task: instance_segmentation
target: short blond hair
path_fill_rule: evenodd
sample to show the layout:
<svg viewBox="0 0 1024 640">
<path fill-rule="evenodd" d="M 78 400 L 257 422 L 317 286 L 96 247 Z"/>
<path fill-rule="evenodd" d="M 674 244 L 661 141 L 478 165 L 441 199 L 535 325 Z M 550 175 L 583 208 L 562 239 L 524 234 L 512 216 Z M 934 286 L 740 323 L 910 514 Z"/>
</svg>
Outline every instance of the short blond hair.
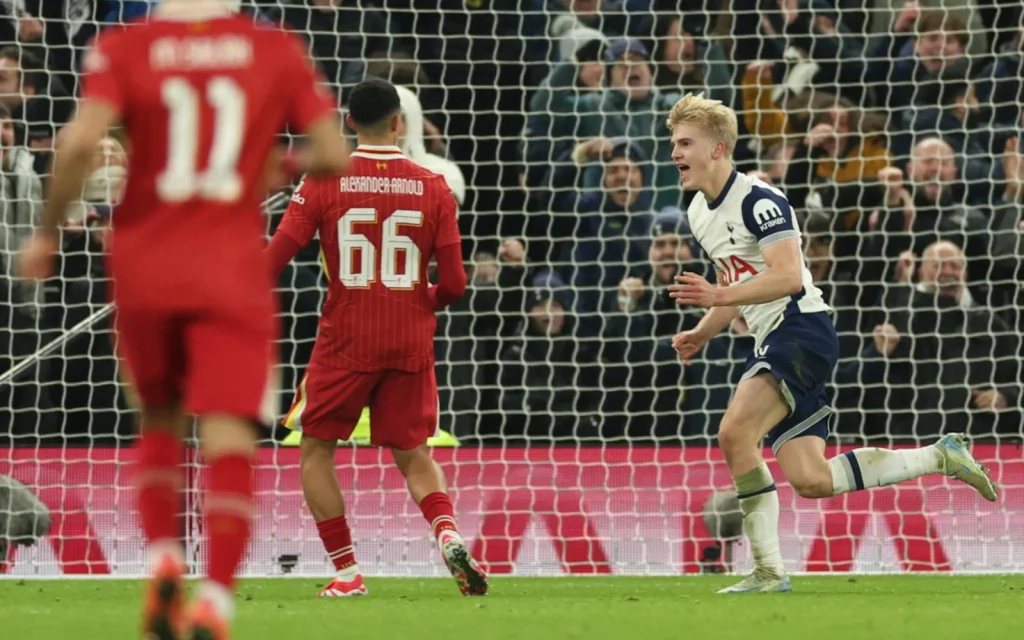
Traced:
<svg viewBox="0 0 1024 640">
<path fill-rule="evenodd" d="M 735 149 L 738 137 L 738 124 L 735 112 L 720 101 L 705 98 L 703 92 L 696 94 L 688 93 L 675 103 L 670 112 L 667 122 L 667 126 L 671 132 L 680 124 L 690 124 L 704 131 L 717 141 L 725 144 L 727 157 L 731 158 Z"/>
</svg>

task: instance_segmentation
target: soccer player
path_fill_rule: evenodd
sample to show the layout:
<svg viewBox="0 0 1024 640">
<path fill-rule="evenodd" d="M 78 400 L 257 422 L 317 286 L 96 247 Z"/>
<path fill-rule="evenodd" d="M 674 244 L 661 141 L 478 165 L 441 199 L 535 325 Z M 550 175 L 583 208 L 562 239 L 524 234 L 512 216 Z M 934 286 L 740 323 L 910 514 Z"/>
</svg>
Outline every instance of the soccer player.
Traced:
<svg viewBox="0 0 1024 640">
<path fill-rule="evenodd" d="M 319 90 L 319 81 L 298 40 L 280 31 L 257 27 L 219 0 L 166 0 L 147 23 L 101 34 L 85 61 L 84 95 L 75 119 L 60 134 L 53 179 L 40 228 L 28 242 L 21 257 L 22 274 L 36 278 L 49 277 L 58 243 L 58 226 L 70 202 L 78 198 L 98 142 L 115 123 L 123 123 L 132 148 L 125 194 L 114 215 L 108 265 L 116 310 L 117 347 L 140 402 L 140 437 L 136 444 L 135 480 L 142 527 L 149 550 L 152 579 L 146 598 L 142 632 L 148 638 L 176 640 L 188 632 L 194 640 L 225 640 L 232 615 L 234 577 L 247 549 L 253 506 L 252 463 L 260 420 L 272 420 L 274 339 L 277 331 L 272 281 L 264 254 L 264 223 L 260 205 L 277 134 L 287 125 L 309 135 L 309 148 L 295 160 L 296 169 L 326 173 L 343 170 L 349 161 L 333 103 Z M 185 612 L 179 513 L 186 414 L 197 414 L 207 470 L 203 503 L 208 541 L 208 579 L 199 587 L 196 603 Z"/>
<path fill-rule="evenodd" d="M 488 579 L 470 554 L 459 533 L 443 470 L 435 463 L 426 444 L 437 428 L 438 401 L 434 362 L 435 312 L 462 297 L 466 284 L 454 198 L 444 179 L 409 160 L 397 145 L 402 108 L 396 87 L 385 81 L 371 78 L 354 87 L 348 102 L 348 125 L 356 131 L 358 142 L 348 174 L 327 179 L 305 179 L 300 186 L 267 249 L 275 276 L 318 232 L 329 283 L 312 357 L 284 425 L 301 430 L 301 475 L 304 494 L 337 575 L 319 594 L 323 597 L 359 596 L 368 593 L 357 565 L 334 464 L 337 440 L 350 438 L 365 406 L 370 408 L 372 445 L 390 448 L 412 496 L 429 524 L 444 560 L 464 595 L 484 595 Z M 426 276 L 432 256 L 437 261 L 438 285 L 430 286 Z"/>
<path fill-rule="evenodd" d="M 907 481 L 928 474 L 944 474 L 971 485 L 988 500 L 995 501 L 998 493 L 985 468 L 973 459 L 962 434 L 948 434 L 929 447 L 901 450 L 861 448 L 826 460 L 825 446 L 831 409 L 826 389 L 838 357 L 838 342 L 831 315 L 804 262 L 797 223 L 785 195 L 760 180 L 737 173 L 730 159 L 737 140 L 736 113 L 719 102 L 690 94 L 677 101 L 668 119 L 674 158 L 684 188 L 697 191 L 687 212 L 693 235 L 717 268 L 717 287 L 695 273 L 684 273 L 668 289 L 678 303 L 710 308 L 696 328 L 676 335 L 672 343 L 685 363 L 741 312 L 748 324 L 756 346 L 719 428 L 718 440 L 735 484 L 756 568 L 750 576 L 719 593 L 791 591 L 781 556 L 778 533 L 780 507 L 774 480 L 761 454 L 762 439 L 770 445 L 786 479 L 802 497 L 820 498 Z"/>
</svg>

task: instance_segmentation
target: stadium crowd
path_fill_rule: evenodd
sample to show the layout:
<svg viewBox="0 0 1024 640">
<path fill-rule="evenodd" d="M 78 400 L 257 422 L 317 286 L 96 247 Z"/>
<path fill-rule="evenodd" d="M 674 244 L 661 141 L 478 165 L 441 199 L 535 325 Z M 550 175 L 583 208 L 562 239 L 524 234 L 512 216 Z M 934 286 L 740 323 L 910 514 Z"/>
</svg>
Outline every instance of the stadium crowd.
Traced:
<svg viewBox="0 0 1024 640">
<path fill-rule="evenodd" d="M 952 0 L 900 4 L 890 0 L 438 0 L 259 0 L 246 3 L 254 18 L 302 34 L 343 107 L 347 90 L 371 74 L 402 85 L 405 153 L 446 178 L 458 201 L 470 290 L 439 318 L 437 348 L 443 426 L 464 442 L 709 443 L 753 343 L 741 318 L 690 366 L 682 367 L 670 345 L 673 334 L 694 326 L 702 310 L 676 306 L 664 289 L 682 269 L 715 275 L 689 233 L 684 212 L 691 194 L 681 192 L 665 125 L 668 110 L 683 93 L 697 90 L 735 107 L 741 116 L 736 165 L 784 191 L 801 219 L 812 276 L 835 309 L 843 356 L 834 382 L 837 436 L 848 441 L 909 439 L 962 430 L 979 439 L 1021 439 L 1024 296 L 1024 147 L 1018 148 L 1024 101 L 1024 11 L 1018 1 Z M 109 24 L 145 14 L 149 2 L 127 0 L 0 0 L 0 261 L 0 373 L 104 307 L 106 295 L 102 258 L 104 230 L 124 176 L 125 142 L 113 131 L 100 148 L 83 200 L 68 216 L 59 276 L 41 288 L 27 287 L 12 270 L 11 257 L 39 213 L 54 138 L 73 112 L 81 57 L 90 39 Z M 133 431 L 111 346 L 109 319 L 102 317 L 0 388 L 0 418 L 10 423 L 15 444 L 36 445 L 39 441 L 118 442 Z M 310 354 L 323 288 L 315 245 L 287 267 L 281 281 L 283 387 L 293 389 Z M 284 207 L 271 207 L 271 229 Z"/>
</svg>

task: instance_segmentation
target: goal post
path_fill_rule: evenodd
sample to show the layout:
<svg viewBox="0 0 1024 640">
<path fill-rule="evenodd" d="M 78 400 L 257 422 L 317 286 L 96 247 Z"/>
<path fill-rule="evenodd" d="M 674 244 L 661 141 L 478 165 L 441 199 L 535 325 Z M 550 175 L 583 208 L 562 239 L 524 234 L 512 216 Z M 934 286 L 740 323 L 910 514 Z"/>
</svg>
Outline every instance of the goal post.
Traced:
<svg viewBox="0 0 1024 640">
<path fill-rule="evenodd" d="M 964 431 L 1003 492 L 997 504 L 983 502 L 970 487 L 937 477 L 815 502 L 796 497 L 766 449 L 782 503 L 780 534 L 785 565 L 794 573 L 1024 572 L 1023 473 L 1024 190 L 1022 9 L 1017 4 L 930 0 L 917 7 L 889 0 L 805 3 L 782 0 L 468 0 L 464 2 L 243 0 L 243 10 L 272 28 L 289 28 L 302 37 L 342 105 L 355 82 L 374 74 L 403 86 L 403 153 L 446 179 L 457 199 L 469 285 L 466 296 L 439 314 L 436 342 L 440 421 L 432 452 L 448 477 L 463 534 L 492 575 L 681 575 L 749 570 L 750 552 L 736 537 L 732 482 L 714 436 L 754 342 L 739 319 L 684 367 L 670 346 L 674 333 L 694 327 L 703 311 L 675 306 L 664 287 L 680 270 L 714 274 L 692 236 L 665 121 L 680 94 L 699 91 L 736 109 L 739 129 L 734 163 L 784 192 L 798 216 L 811 275 L 833 309 L 842 355 L 832 382 L 831 455 L 860 446 L 922 446 L 951 431 Z M 102 224 L 124 172 L 121 143 L 107 142 L 65 232 L 59 275 L 37 289 L 18 279 L 11 260 L 39 214 L 51 140 L 64 124 L 88 38 L 130 14 L 91 14 L 68 22 L 31 2 L 0 2 L 0 82 L 2 141 L 0 153 L 0 421 L 0 473 L 28 487 L 51 513 L 50 534 L 33 547 L 10 545 L 0 575 L 140 577 L 146 569 L 132 486 L 132 415 L 118 376 L 102 260 Z M 447 574 L 389 453 L 367 446 L 373 416 L 365 414 L 356 435 L 336 455 L 360 567 L 365 575 L 440 576 Z M 244 570 L 250 576 L 319 576 L 333 572 L 301 495 L 298 435 L 280 427 L 260 442 L 254 534 Z M 326 283 L 315 241 L 286 268 L 280 282 L 282 391 L 277 416 L 284 417 L 311 353 Z M 204 469 L 190 448 L 184 526 L 193 572 L 201 571 L 204 552 L 196 507 Z M 292 194 L 288 191 L 267 200 L 268 230 L 273 232 Z M 19 515 L 0 501 L 0 523 Z M 122 3 L 122 11 L 145 12 L 145 3 Z"/>
</svg>

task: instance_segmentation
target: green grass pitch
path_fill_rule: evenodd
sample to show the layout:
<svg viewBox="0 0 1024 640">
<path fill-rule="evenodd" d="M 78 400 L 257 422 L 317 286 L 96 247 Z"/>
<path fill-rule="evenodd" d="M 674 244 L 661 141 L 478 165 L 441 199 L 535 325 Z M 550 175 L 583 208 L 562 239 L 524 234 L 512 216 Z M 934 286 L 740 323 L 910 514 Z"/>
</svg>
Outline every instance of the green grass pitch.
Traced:
<svg viewBox="0 0 1024 640">
<path fill-rule="evenodd" d="M 321 581 L 304 579 L 246 580 L 239 585 L 238 613 L 233 640 L 335 640 L 342 638 L 369 640 L 449 640 L 453 638 L 499 640 L 695 639 L 794 640 L 809 638 L 825 640 L 946 639 L 1019 637 L 1024 625 L 1024 576 L 963 576 L 795 577 L 793 594 L 719 596 L 713 592 L 736 578 L 716 577 L 665 578 L 528 578 L 500 577 L 492 580 L 490 595 L 480 598 L 462 598 L 452 581 L 436 579 L 368 579 L 371 596 L 357 599 L 315 599 Z M 79 640 L 136 638 L 141 582 L 108 580 L 24 581 L 0 580 L 0 637 L 21 640 Z"/>
</svg>

